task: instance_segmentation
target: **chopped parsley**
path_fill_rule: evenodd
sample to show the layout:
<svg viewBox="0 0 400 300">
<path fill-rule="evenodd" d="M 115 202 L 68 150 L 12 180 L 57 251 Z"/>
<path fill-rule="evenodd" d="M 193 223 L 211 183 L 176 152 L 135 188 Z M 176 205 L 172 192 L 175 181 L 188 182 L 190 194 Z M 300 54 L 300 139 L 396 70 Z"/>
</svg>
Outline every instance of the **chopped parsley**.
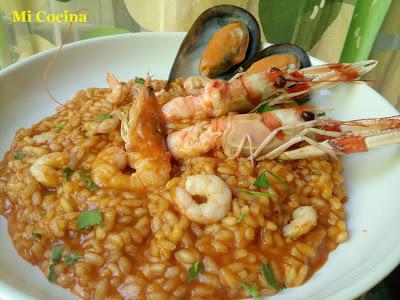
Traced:
<svg viewBox="0 0 400 300">
<path fill-rule="evenodd" d="M 246 215 L 246 213 L 241 213 L 237 221 L 237 224 L 241 223 L 241 221 L 242 223 Z"/>
<path fill-rule="evenodd" d="M 64 124 L 60 123 L 56 123 L 55 126 L 57 130 L 61 130 L 64 126 Z"/>
<path fill-rule="evenodd" d="M 14 159 L 19 160 L 23 160 L 25 156 L 25 154 L 21 152 L 16 152 L 14 156 Z"/>
<path fill-rule="evenodd" d="M 266 178 L 264 170 L 263 172 L 261 172 L 257 179 L 254 181 L 253 186 L 265 188 L 271 187 L 271 185 L 267 178 Z"/>
<path fill-rule="evenodd" d="M 194 281 L 203 270 L 203 265 L 202 261 L 198 261 L 200 262 L 197 262 L 192 266 L 188 269 L 188 282 L 191 283 Z"/>
<path fill-rule="evenodd" d="M 107 119 L 112 119 L 113 117 L 113 115 L 109 114 L 100 114 L 98 115 L 97 115 L 95 119 L 99 122 Z"/>
<path fill-rule="evenodd" d="M 252 296 L 253 299 L 260 299 L 260 293 L 257 287 L 256 283 L 254 283 L 251 287 L 247 282 L 243 281 L 242 280 L 241 284 L 244 289 L 245 289 L 248 294 Z"/>
<path fill-rule="evenodd" d="M 85 211 L 80 214 L 76 221 L 77 228 L 80 230 L 88 229 L 96 225 L 102 224 L 103 220 L 99 210 L 97 208 L 90 211 Z"/>
<path fill-rule="evenodd" d="M 74 264 L 77 260 L 81 259 L 83 257 L 77 252 L 73 252 L 71 256 L 64 255 L 63 257 L 64 259 L 64 265 L 67 266 Z"/>
<path fill-rule="evenodd" d="M 269 197 L 273 197 L 274 196 L 267 192 L 261 192 L 253 191 L 245 189 L 239 189 L 236 191 L 243 193 L 255 196 Z"/>
<path fill-rule="evenodd" d="M 48 279 L 49 281 L 54 283 L 56 280 L 55 266 L 61 261 L 63 250 L 64 252 L 64 244 L 58 244 L 53 247 L 51 253 L 52 263 L 49 267 L 49 274 Z"/>
<path fill-rule="evenodd" d="M 261 113 L 275 110 L 278 108 L 270 106 L 268 103 L 265 103 L 261 105 L 257 108 L 256 112 Z"/>
<path fill-rule="evenodd" d="M 96 184 L 92 181 L 90 175 L 84 172 L 80 171 L 79 174 L 82 180 L 90 192 L 94 192 L 97 188 Z"/>
<path fill-rule="evenodd" d="M 316 117 L 321 117 L 326 116 L 326 113 L 324 112 L 320 112 L 322 113 L 318 113 L 317 112 Z"/>
<path fill-rule="evenodd" d="M 64 250 L 64 244 L 57 244 L 59 245 L 54 246 L 52 250 L 52 257 L 53 263 L 56 263 L 60 261 L 62 257 L 62 254 Z"/>
<path fill-rule="evenodd" d="M 279 176 L 268 170 L 266 170 L 267 173 L 273 177 L 276 181 L 287 189 L 289 188 L 289 184 L 286 182 L 281 178 Z"/>
<path fill-rule="evenodd" d="M 144 84 L 145 82 L 145 80 L 143 78 L 139 77 L 135 77 L 134 81 L 135 83 Z"/>
<path fill-rule="evenodd" d="M 311 100 L 309 96 L 304 96 L 306 97 L 299 98 L 295 98 L 295 102 L 296 101 L 298 105 L 302 105 L 310 101 Z"/>
<path fill-rule="evenodd" d="M 260 266 L 260 267 L 263 277 L 268 284 L 276 290 L 280 290 L 280 288 L 279 288 L 275 277 L 271 266 L 267 263 L 266 262 L 262 262 Z"/>
<path fill-rule="evenodd" d="M 66 181 L 70 181 L 72 176 L 73 170 L 68 167 L 67 167 L 63 169 L 63 174 Z"/>
<path fill-rule="evenodd" d="M 32 232 L 31 234 L 33 239 L 41 239 L 42 238 L 42 234 L 37 232 Z"/>
<path fill-rule="evenodd" d="M 56 264 L 52 263 L 49 267 L 49 271 L 48 280 L 49 281 L 53 283 L 56 281 L 56 277 L 55 268 Z"/>
</svg>

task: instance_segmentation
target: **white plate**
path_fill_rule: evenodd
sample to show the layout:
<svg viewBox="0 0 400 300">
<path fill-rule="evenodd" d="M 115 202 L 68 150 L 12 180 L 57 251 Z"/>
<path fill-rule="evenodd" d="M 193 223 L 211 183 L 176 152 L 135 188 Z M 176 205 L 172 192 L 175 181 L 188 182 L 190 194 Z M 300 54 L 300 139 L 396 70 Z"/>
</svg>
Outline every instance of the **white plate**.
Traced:
<svg viewBox="0 0 400 300">
<path fill-rule="evenodd" d="M 400 216 L 399 182 L 400 174 L 400 149 L 398 145 L 368 153 L 354 154 L 344 158 L 344 172 L 349 199 L 346 206 L 350 239 L 332 252 L 326 264 L 303 286 L 286 290 L 271 299 L 348 299 L 356 297 L 373 286 L 387 275 L 400 261 Z M 101 38 L 69 44 L 64 49 L 54 68 L 50 74 L 49 87 L 56 97 L 63 100 L 71 98 L 77 90 L 95 86 L 106 87 L 105 76 L 107 71 L 113 72 L 120 80 L 128 80 L 136 75 L 144 76 L 149 72 L 156 78 L 167 78 L 170 67 L 184 33 L 140 33 Z M 49 98 L 42 87 L 41 80 L 43 70 L 55 50 L 51 50 L 34 56 L 0 71 L 0 155 L 4 154 L 18 128 L 30 126 L 44 117 L 54 113 L 54 104 Z M 5 219 L 0 217 L 0 298 L 5 300 L 30 299 L 71 299 L 73 295 L 57 286 L 49 283 L 39 270 L 33 267 L 19 257 L 14 250 L 7 232 Z M 329 116 L 343 120 L 358 118 L 391 116 L 399 113 L 386 100 L 366 85 L 348 84 L 327 91 L 323 91 L 314 96 L 313 102 L 318 105 L 335 109 Z M 312 59 L 314 64 L 322 63 L 318 59 Z"/>
</svg>

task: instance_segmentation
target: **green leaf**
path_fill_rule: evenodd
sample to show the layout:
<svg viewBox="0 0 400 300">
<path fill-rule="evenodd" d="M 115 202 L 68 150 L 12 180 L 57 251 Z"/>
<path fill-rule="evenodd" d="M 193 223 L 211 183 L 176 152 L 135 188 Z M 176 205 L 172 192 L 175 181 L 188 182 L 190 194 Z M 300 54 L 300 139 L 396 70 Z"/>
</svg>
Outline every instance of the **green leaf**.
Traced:
<svg viewBox="0 0 400 300">
<path fill-rule="evenodd" d="M 311 100 L 309 96 L 306 96 L 302 98 L 297 98 L 293 99 L 297 102 L 298 105 L 303 105 Z"/>
<path fill-rule="evenodd" d="M 53 284 L 56 280 L 56 276 L 55 269 L 56 263 L 55 265 L 54 263 L 49 266 L 49 270 L 48 281 L 52 282 Z"/>
<path fill-rule="evenodd" d="M 73 170 L 68 167 L 67 167 L 63 169 L 63 174 L 66 181 L 70 181 L 72 176 Z"/>
<path fill-rule="evenodd" d="M 269 105 L 267 104 L 269 103 L 265 103 L 261 105 L 257 108 L 256 112 L 261 113 L 271 111 L 278 109 L 277 107 L 273 107 Z"/>
<path fill-rule="evenodd" d="M 52 248 L 52 257 L 53 263 L 59 262 L 62 257 L 62 254 L 64 250 L 64 244 L 58 244 Z"/>
<path fill-rule="evenodd" d="M 14 159 L 19 160 L 23 160 L 25 156 L 25 154 L 21 152 L 16 152 L 14 156 Z"/>
<path fill-rule="evenodd" d="M 258 8 L 260 23 L 267 41 L 274 44 L 287 42 L 295 44 L 307 51 L 311 49 L 321 37 L 327 28 L 332 24 L 339 14 L 341 8 L 345 0 L 324 1 L 318 0 L 281 0 L 277 1 L 265 0 L 260 0 Z M 324 3 L 323 7 L 320 3 Z"/>
<path fill-rule="evenodd" d="M 134 81 L 135 83 L 144 84 L 145 82 L 144 78 L 139 77 L 135 77 Z"/>
<path fill-rule="evenodd" d="M 113 117 L 113 115 L 109 114 L 100 114 L 98 115 L 97 115 L 95 119 L 97 120 L 95 121 L 99 121 L 99 122 L 104 120 L 107 119 L 112 119 Z"/>
<path fill-rule="evenodd" d="M 237 191 L 243 193 L 255 196 L 268 197 L 274 197 L 274 196 L 267 192 L 261 192 L 253 191 L 245 189 L 237 189 Z"/>
<path fill-rule="evenodd" d="M 287 189 L 289 188 L 289 184 L 286 182 L 281 178 L 279 176 L 268 170 L 265 171 L 274 178 L 275 178 L 276 181 Z"/>
<path fill-rule="evenodd" d="M 263 172 L 261 172 L 257 179 L 254 181 L 253 186 L 266 188 L 271 187 L 271 185 L 267 178 L 266 178 L 264 170 Z"/>
<path fill-rule="evenodd" d="M 198 261 L 200 262 L 196 262 L 193 266 L 188 269 L 188 282 L 191 283 L 194 281 L 203 270 L 203 265 L 202 261 Z"/>
<path fill-rule="evenodd" d="M 324 112 L 320 113 L 318 113 L 317 112 L 316 117 L 321 117 L 326 116 L 326 113 Z"/>
<path fill-rule="evenodd" d="M 104 36 L 122 34 L 129 33 L 130 31 L 126 29 L 114 27 L 100 27 L 86 32 L 83 36 L 82 39 L 87 39 L 99 37 Z"/>
<path fill-rule="evenodd" d="M 37 232 L 32 232 L 31 234 L 33 239 L 41 239 L 42 238 L 42 234 Z"/>
<path fill-rule="evenodd" d="M 90 192 L 94 192 L 97 188 L 97 186 L 91 179 L 90 175 L 81 171 L 80 170 L 79 175 L 80 175 L 82 180 Z"/>
<path fill-rule="evenodd" d="M 260 293 L 257 287 L 256 283 L 254 283 L 251 287 L 247 282 L 243 281 L 241 283 L 242 287 L 246 290 L 247 293 L 253 297 L 253 299 L 260 299 Z"/>
<path fill-rule="evenodd" d="M 268 284 L 276 290 L 279 290 L 278 284 L 274 275 L 272 268 L 268 263 L 264 262 L 262 262 L 260 266 L 263 277 Z"/>
<path fill-rule="evenodd" d="M 96 225 L 100 225 L 103 221 L 102 217 L 99 210 L 97 208 L 90 211 L 85 211 L 81 213 L 76 221 L 77 228 L 80 230 L 88 229 Z"/>
<path fill-rule="evenodd" d="M 79 253 L 75 252 L 73 252 L 71 256 L 64 255 L 63 257 L 64 259 L 64 265 L 68 266 L 73 264 L 78 260 L 82 258 L 82 257 Z"/>
<path fill-rule="evenodd" d="M 64 126 L 64 124 L 60 123 L 56 123 L 55 126 L 57 130 L 61 130 Z"/>
<path fill-rule="evenodd" d="M 246 213 L 241 213 L 237 221 L 237 224 L 241 223 L 244 219 L 246 215 Z"/>
</svg>

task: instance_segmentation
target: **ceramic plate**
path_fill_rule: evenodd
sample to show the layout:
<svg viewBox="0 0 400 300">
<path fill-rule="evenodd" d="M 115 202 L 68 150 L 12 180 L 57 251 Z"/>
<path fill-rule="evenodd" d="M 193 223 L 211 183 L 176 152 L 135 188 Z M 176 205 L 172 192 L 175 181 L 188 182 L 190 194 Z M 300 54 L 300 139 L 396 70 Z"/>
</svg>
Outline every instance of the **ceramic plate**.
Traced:
<svg viewBox="0 0 400 300">
<path fill-rule="evenodd" d="M 318 271 L 303 286 L 288 289 L 269 299 L 348 299 L 356 297 L 373 286 L 387 275 L 400 261 L 400 219 L 398 215 L 400 211 L 399 182 L 400 174 L 400 145 L 367 153 L 354 154 L 344 158 L 344 174 L 349 200 L 346 205 L 348 230 L 350 235 L 348 240 L 331 253 L 325 265 Z M 121 80 L 128 80 L 136 75 L 144 76 L 149 72 L 156 78 L 166 78 L 184 33 L 140 33 L 101 38 L 74 43 L 66 46 L 56 64 L 50 73 L 49 86 L 56 98 L 64 101 L 73 97 L 76 91 L 90 87 L 107 87 L 105 79 L 106 72 L 113 72 Z M 0 71 L 0 151 L 1 157 L 8 148 L 17 129 L 30 126 L 44 117 L 54 113 L 55 105 L 46 94 L 42 86 L 41 79 L 43 70 L 55 50 L 50 50 L 31 57 Z M 48 282 L 39 269 L 31 266 L 15 253 L 7 232 L 6 220 L 0 216 L 0 299 L 8 300 L 29 299 L 70 299 L 74 297 L 69 292 Z M 342 120 L 361 118 L 391 116 L 399 114 L 388 102 L 372 89 L 363 84 L 346 84 L 333 89 L 314 94 L 312 102 L 322 107 L 335 109 L 327 115 Z M 313 59 L 313 64 L 318 64 L 322 61 Z"/>
</svg>

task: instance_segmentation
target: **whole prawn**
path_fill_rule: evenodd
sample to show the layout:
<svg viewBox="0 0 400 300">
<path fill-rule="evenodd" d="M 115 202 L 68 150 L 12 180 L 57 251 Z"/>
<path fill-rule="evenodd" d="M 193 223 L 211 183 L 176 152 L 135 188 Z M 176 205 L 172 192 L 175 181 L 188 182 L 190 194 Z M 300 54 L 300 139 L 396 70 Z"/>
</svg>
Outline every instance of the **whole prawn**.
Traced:
<svg viewBox="0 0 400 300">
<path fill-rule="evenodd" d="M 144 83 L 139 97 L 133 103 L 127 115 L 121 112 L 116 113 L 121 120 L 121 135 L 125 142 L 125 150 L 115 146 L 110 147 L 105 149 L 98 154 L 92 165 L 92 179 L 99 186 L 114 189 L 121 189 L 136 192 L 143 192 L 149 189 L 161 187 L 169 180 L 171 171 L 170 154 L 167 149 L 165 141 L 164 119 L 159 105 L 154 95 L 150 77 Z M 130 175 L 122 172 L 128 165 L 136 171 Z"/>
<path fill-rule="evenodd" d="M 351 64 L 330 64 L 291 71 L 272 68 L 264 72 L 252 73 L 244 73 L 235 77 L 228 81 L 222 80 L 215 80 L 197 79 L 191 76 L 190 80 L 194 84 L 184 83 L 188 89 L 193 90 L 193 94 L 185 97 L 178 97 L 165 104 L 162 108 L 164 114 L 167 122 L 194 118 L 198 119 L 210 117 L 218 117 L 226 114 L 230 112 L 235 112 L 246 113 L 267 102 L 272 105 L 287 101 L 288 98 L 303 97 L 314 91 L 335 86 L 342 82 L 351 82 L 368 72 L 376 66 L 377 62 L 372 60 L 368 60 Z M 204 84 L 204 88 L 199 95 L 199 85 Z"/>
</svg>

